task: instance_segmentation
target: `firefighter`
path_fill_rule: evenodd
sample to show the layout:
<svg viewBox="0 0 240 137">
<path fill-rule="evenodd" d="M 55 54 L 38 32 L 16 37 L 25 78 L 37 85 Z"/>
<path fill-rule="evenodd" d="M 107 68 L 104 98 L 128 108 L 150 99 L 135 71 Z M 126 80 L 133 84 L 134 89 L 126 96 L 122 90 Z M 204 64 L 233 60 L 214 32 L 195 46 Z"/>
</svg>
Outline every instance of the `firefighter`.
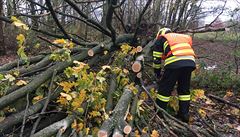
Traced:
<svg viewBox="0 0 240 137">
<path fill-rule="evenodd" d="M 153 66 L 155 75 L 157 79 L 158 89 L 158 93 L 156 103 L 162 108 L 166 110 L 169 99 L 175 85 L 177 84 L 177 88 L 179 104 L 179 110 L 176 117 L 182 121 L 188 123 L 189 121 L 190 92 L 189 90 L 190 88 L 191 72 L 196 68 L 195 59 L 195 54 L 192 48 L 192 39 L 190 36 L 182 34 L 174 33 L 171 32 L 171 29 L 167 28 L 161 28 L 156 36 L 156 40 L 153 47 Z M 165 69 L 163 73 L 161 72 L 162 68 Z M 163 59 L 164 63 L 162 65 L 161 62 Z"/>
</svg>

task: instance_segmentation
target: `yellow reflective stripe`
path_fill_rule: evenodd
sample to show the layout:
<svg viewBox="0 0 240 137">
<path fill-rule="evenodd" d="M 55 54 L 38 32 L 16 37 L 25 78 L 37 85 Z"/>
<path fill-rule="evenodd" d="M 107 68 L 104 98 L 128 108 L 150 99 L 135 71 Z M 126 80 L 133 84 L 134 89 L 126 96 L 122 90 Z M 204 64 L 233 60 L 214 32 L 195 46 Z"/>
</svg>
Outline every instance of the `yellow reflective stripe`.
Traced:
<svg viewBox="0 0 240 137">
<path fill-rule="evenodd" d="M 161 68 L 161 64 L 157 64 L 153 63 L 153 67 L 157 69 Z"/>
<path fill-rule="evenodd" d="M 164 63 L 164 65 L 167 65 L 176 61 L 183 60 L 191 60 L 195 61 L 195 60 L 194 56 L 173 56 L 168 58 L 167 58 Z"/>
<path fill-rule="evenodd" d="M 190 53 L 194 54 L 193 50 L 191 49 L 185 49 L 181 50 L 178 50 L 171 53 L 174 55 L 182 54 L 186 53 Z"/>
<path fill-rule="evenodd" d="M 170 98 L 170 97 L 165 96 L 157 94 L 157 98 L 161 101 L 165 102 L 169 102 Z"/>
<path fill-rule="evenodd" d="M 179 95 L 179 98 L 177 98 L 181 101 L 188 101 L 192 98 L 191 97 L 190 95 Z"/>
<path fill-rule="evenodd" d="M 163 53 L 161 52 L 153 51 L 153 56 L 156 57 L 161 57 Z"/>
<path fill-rule="evenodd" d="M 181 43 L 174 45 L 170 47 L 172 51 L 173 50 L 177 48 L 183 47 L 187 47 L 191 48 L 191 46 L 187 43 Z"/>
<path fill-rule="evenodd" d="M 164 52 L 165 52 L 167 45 L 168 47 L 168 42 L 166 42 L 168 41 L 164 42 L 164 49 L 163 47 Z"/>
</svg>

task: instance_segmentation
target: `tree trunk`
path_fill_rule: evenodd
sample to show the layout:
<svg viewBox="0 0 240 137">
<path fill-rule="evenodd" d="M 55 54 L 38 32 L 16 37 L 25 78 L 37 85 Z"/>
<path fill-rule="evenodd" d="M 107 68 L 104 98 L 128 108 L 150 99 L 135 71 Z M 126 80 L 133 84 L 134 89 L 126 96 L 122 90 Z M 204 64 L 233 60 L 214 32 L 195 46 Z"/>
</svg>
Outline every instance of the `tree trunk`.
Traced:
<svg viewBox="0 0 240 137">
<path fill-rule="evenodd" d="M 0 55 L 5 55 L 6 53 L 6 49 L 4 41 L 3 28 L 3 21 L 0 21 Z M 4 12 L 3 9 L 3 0 L 0 0 L 0 14 L 2 17 Z"/>
</svg>

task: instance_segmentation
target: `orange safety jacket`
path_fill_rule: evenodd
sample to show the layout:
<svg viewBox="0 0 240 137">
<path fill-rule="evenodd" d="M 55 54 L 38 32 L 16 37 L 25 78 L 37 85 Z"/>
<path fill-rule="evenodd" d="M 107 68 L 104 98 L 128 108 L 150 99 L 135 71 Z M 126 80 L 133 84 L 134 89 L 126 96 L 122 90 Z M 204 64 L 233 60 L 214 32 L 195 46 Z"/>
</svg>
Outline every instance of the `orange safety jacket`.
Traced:
<svg viewBox="0 0 240 137">
<path fill-rule="evenodd" d="M 171 51 L 168 52 L 167 55 L 162 55 L 162 59 L 164 60 L 170 56 L 171 54 L 175 56 L 194 56 L 194 57 L 196 56 L 193 50 L 192 45 L 192 38 L 190 36 L 182 34 L 172 33 L 166 33 L 168 34 L 160 35 L 159 38 L 162 37 L 166 38 L 168 42 L 168 44 L 170 47 Z"/>
</svg>

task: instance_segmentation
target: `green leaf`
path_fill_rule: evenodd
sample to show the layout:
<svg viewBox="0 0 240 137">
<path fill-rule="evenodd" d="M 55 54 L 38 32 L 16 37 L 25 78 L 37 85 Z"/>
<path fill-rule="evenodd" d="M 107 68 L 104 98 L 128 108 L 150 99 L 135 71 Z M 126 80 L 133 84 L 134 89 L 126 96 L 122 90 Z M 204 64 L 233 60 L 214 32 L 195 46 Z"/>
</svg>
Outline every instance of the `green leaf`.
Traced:
<svg viewBox="0 0 240 137">
<path fill-rule="evenodd" d="M 0 80 L 4 79 L 4 75 L 2 74 L 0 74 Z"/>
</svg>

